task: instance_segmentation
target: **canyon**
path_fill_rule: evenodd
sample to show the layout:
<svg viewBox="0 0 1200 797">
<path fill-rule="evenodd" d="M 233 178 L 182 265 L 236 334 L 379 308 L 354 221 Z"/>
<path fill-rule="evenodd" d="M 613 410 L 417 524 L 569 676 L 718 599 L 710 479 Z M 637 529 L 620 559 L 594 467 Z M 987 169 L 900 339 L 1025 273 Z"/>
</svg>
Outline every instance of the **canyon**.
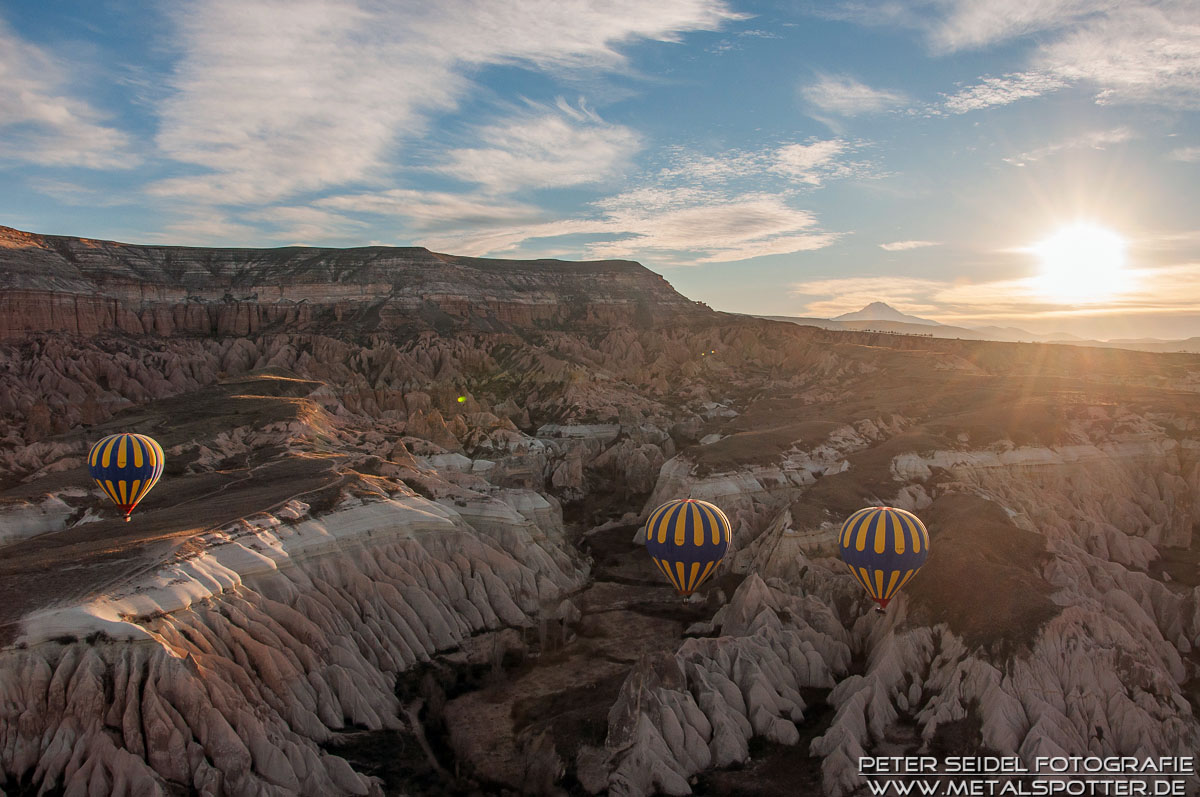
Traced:
<svg viewBox="0 0 1200 797">
<path fill-rule="evenodd" d="M 13 794 L 724 794 L 867 793 L 857 760 L 862 755 L 1193 755 L 1200 744 L 1200 356 L 835 331 L 716 312 L 679 294 L 661 277 L 631 262 L 487 261 L 409 249 L 200 249 L 120 244 L 0 230 L 0 790 Z M 913 510 L 933 539 L 928 564 L 881 616 L 837 559 L 836 529 L 851 511 L 875 503 Z M 689 601 L 674 595 L 639 546 L 639 525 L 659 502 L 689 496 L 717 503 L 734 523 L 733 543 L 723 568 Z M 88 477 L 83 459 L 92 441 L 118 430 L 151 434 L 167 451 L 166 473 L 126 525 Z"/>
</svg>

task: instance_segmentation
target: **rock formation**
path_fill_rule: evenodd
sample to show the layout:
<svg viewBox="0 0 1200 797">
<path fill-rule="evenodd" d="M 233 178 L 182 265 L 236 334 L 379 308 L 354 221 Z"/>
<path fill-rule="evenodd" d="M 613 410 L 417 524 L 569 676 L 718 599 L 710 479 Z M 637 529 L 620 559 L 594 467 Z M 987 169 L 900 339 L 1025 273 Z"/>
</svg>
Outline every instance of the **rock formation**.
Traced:
<svg viewBox="0 0 1200 797">
<path fill-rule="evenodd" d="M 0 230 L 0 249 L 0 788 L 73 794 L 369 794 L 451 789 L 689 794 L 731 777 L 762 793 L 805 785 L 838 796 L 863 788 L 856 761 L 863 754 L 1192 755 L 1200 743 L 1200 548 L 1200 357 L 837 332 L 708 312 L 635 263 L 488 262 L 409 249 L 212 250 L 134 246 Z M 836 559 L 835 530 L 847 513 L 874 502 L 916 510 L 934 537 L 929 563 L 882 617 Z M 680 495 L 717 502 L 736 524 L 731 556 L 691 603 L 672 598 L 632 539 L 649 509 Z M 167 474 L 126 525 L 89 482 L 82 460 L 91 440 L 119 429 L 151 433 L 168 451 Z"/>
</svg>

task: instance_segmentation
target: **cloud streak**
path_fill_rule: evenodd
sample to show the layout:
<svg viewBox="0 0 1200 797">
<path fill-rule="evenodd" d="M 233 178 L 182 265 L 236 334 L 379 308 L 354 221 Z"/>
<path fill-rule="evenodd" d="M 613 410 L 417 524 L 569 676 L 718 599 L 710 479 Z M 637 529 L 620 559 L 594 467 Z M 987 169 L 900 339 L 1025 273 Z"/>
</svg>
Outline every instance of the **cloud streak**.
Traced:
<svg viewBox="0 0 1200 797">
<path fill-rule="evenodd" d="M 941 242 L 914 240 L 906 240 L 887 243 L 879 244 L 880 248 L 889 252 L 900 251 L 904 251 L 941 245 Z"/>
<path fill-rule="evenodd" d="M 624 66 L 619 47 L 641 40 L 674 41 L 685 31 L 717 28 L 736 16 L 717 0 L 668 0 L 650 7 L 632 0 L 618 0 L 601 8 L 582 0 L 545 4 L 496 4 L 481 0 L 382 4 L 359 0 L 272 0 L 251 4 L 236 0 L 208 0 L 182 6 L 175 16 L 185 53 L 172 78 L 173 93 L 162 108 L 158 147 L 173 160 L 196 167 L 201 173 L 162 180 L 153 189 L 157 195 L 228 204 L 265 203 L 341 185 L 381 183 L 389 173 L 399 142 L 424 131 L 433 115 L 454 109 L 471 87 L 471 72 L 489 64 L 517 64 L 540 70 L 615 70 Z M 461 151 L 447 166 L 473 172 L 471 156 Z M 509 165 L 519 177 L 526 173 L 519 150 Z"/>
<path fill-rule="evenodd" d="M 953 94 L 945 95 L 941 105 L 933 109 L 935 113 L 941 111 L 952 114 L 962 114 L 993 107 L 1006 105 L 1025 99 L 1037 97 L 1066 87 L 1068 82 L 1057 76 L 1040 72 L 1026 72 L 1005 75 L 1001 77 L 984 77 L 978 84 L 964 88 Z"/>
<path fill-rule="evenodd" d="M 866 25 L 884 25 L 920 30 L 935 56 L 988 48 L 1022 39 L 1031 43 L 1026 69 L 999 77 L 984 77 L 981 83 L 946 97 L 941 110 L 954 114 L 1003 105 L 1077 85 L 1087 86 L 1100 104 L 1146 103 L 1178 108 L 1200 108 L 1200 24 L 1194 0 L 921 0 L 850 1 L 820 12 L 823 16 L 849 20 Z"/>
<path fill-rule="evenodd" d="M 109 125 L 100 112 L 69 89 L 70 77 L 65 66 L 43 50 L 18 38 L 4 22 L 0 20 L 0 160 L 14 160 L 55 167 L 81 167 L 101 170 L 130 168 L 139 164 L 141 159 L 133 152 L 131 137 Z"/>
<path fill-rule="evenodd" d="M 609 124 L 584 106 L 573 108 L 560 99 L 555 110 L 536 106 L 504 121 L 476 130 L 476 136 L 484 146 L 449 150 L 442 164 L 430 168 L 438 172 L 467 182 L 479 184 L 492 193 L 507 193 L 527 188 L 558 188 L 598 182 L 615 176 L 628 169 L 633 156 L 641 146 L 639 136 L 627 127 Z"/>
<path fill-rule="evenodd" d="M 801 91 L 802 96 L 810 103 L 824 111 L 843 116 L 855 116 L 870 113 L 876 113 L 900 106 L 909 101 L 904 93 L 872 88 L 851 77 L 842 75 L 822 75 L 816 83 L 804 87 Z"/>
<path fill-rule="evenodd" d="M 1005 162 L 1015 166 L 1021 166 L 1044 159 L 1062 152 L 1080 149 L 1104 150 L 1108 145 L 1124 143 L 1137 137 L 1128 127 L 1119 127 L 1110 130 L 1094 131 L 1063 141 L 1055 143 L 1013 156 L 1004 158 Z"/>
</svg>

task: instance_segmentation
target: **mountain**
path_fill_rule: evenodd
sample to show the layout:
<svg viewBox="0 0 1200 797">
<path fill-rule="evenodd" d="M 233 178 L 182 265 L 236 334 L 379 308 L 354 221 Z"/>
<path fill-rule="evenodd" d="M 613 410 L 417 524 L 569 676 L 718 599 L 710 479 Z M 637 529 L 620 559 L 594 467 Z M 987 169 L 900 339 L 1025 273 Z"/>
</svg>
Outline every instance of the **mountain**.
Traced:
<svg viewBox="0 0 1200 797">
<path fill-rule="evenodd" d="M 978 334 L 990 336 L 984 339 L 999 340 L 1022 341 L 1061 342 L 1065 343 L 1084 342 L 1088 340 L 1072 334 L 1063 332 L 1041 333 L 1034 333 L 1016 327 L 980 326 L 969 328 Z"/>
<path fill-rule="evenodd" d="M 1192 337 L 1185 339 L 1168 340 L 1152 338 L 1126 339 L 1114 339 L 1102 342 L 1094 341 L 1088 341 L 1079 345 L 1085 345 L 1109 348 L 1116 348 L 1151 352 L 1174 353 L 1200 353 L 1200 337 Z M 1069 343 L 1075 341 L 1063 341 Z"/>
<path fill-rule="evenodd" d="M 834 330 L 871 332 L 928 337 L 970 340 L 1015 342 L 1076 342 L 1082 345 L 1087 345 L 1082 339 L 1064 340 L 1058 334 L 1051 338 L 1015 328 L 988 327 L 972 328 L 938 324 L 934 325 L 882 320 L 859 320 L 855 321 L 785 316 L 758 316 L 767 319 Z"/>
<path fill-rule="evenodd" d="M 132 334 L 249 334 L 274 328 L 317 329 L 338 325 L 363 332 L 404 327 L 438 326 L 465 319 L 478 328 L 502 328 L 513 323 L 526 326 L 601 325 L 634 321 L 655 324 L 713 312 L 679 294 L 659 275 L 631 261 L 564 262 L 556 260 L 504 261 L 446 255 L 415 247 L 222 249 L 128 244 L 31 233 L 0 226 L 0 340 L 21 336 L 28 330 L 89 334 L 116 331 Z"/>
<path fill-rule="evenodd" d="M 939 326 L 939 322 L 921 318 L 903 313 L 882 302 L 872 302 L 859 311 L 842 314 L 830 320 L 845 322 L 850 321 L 888 321 L 922 325 Z"/>
<path fill-rule="evenodd" d="M 833 330 L 707 311 L 634 262 L 481 261 L 414 249 L 221 249 L 146 247 L 8 232 L 0 257 L 0 305 L 13 314 L 0 353 L 0 792 L 77 795 L 706 794 L 865 794 L 859 758 L 998 754 L 1032 767 L 1038 756 L 1193 756 L 1200 747 L 1200 356 Z M 928 528 L 929 558 L 880 615 L 838 556 L 841 522 L 863 506 L 880 504 L 914 511 Z M 637 537 L 654 508 L 680 496 L 712 501 L 730 519 L 729 554 L 694 596 L 682 602 Z M 90 445 L 116 431 L 150 434 L 166 451 L 163 475 L 127 523 L 89 476 Z M 875 320 L 833 323 L 945 331 L 944 327 Z"/>
<path fill-rule="evenodd" d="M 986 341 L 1055 343 L 1156 352 L 1200 352 L 1200 339 L 1176 340 L 1140 339 L 1096 341 L 1061 332 L 1041 334 L 1014 327 L 985 326 L 977 327 L 952 326 L 902 313 L 882 302 L 873 302 L 859 311 L 841 315 L 831 319 L 785 316 L 755 316 L 760 318 L 834 330 L 871 332 L 928 337 Z"/>
</svg>

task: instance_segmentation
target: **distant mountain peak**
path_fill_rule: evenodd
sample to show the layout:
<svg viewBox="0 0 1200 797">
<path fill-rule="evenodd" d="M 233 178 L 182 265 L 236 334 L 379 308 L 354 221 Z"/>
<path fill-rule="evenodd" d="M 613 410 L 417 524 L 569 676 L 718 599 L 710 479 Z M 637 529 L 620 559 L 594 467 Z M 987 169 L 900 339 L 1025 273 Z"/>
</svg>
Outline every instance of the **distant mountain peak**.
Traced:
<svg viewBox="0 0 1200 797">
<path fill-rule="evenodd" d="M 942 326 L 938 322 L 906 314 L 883 302 L 877 301 L 869 304 L 859 311 L 844 314 L 837 316 L 831 320 L 842 321 L 893 321 L 936 326 Z"/>
</svg>

